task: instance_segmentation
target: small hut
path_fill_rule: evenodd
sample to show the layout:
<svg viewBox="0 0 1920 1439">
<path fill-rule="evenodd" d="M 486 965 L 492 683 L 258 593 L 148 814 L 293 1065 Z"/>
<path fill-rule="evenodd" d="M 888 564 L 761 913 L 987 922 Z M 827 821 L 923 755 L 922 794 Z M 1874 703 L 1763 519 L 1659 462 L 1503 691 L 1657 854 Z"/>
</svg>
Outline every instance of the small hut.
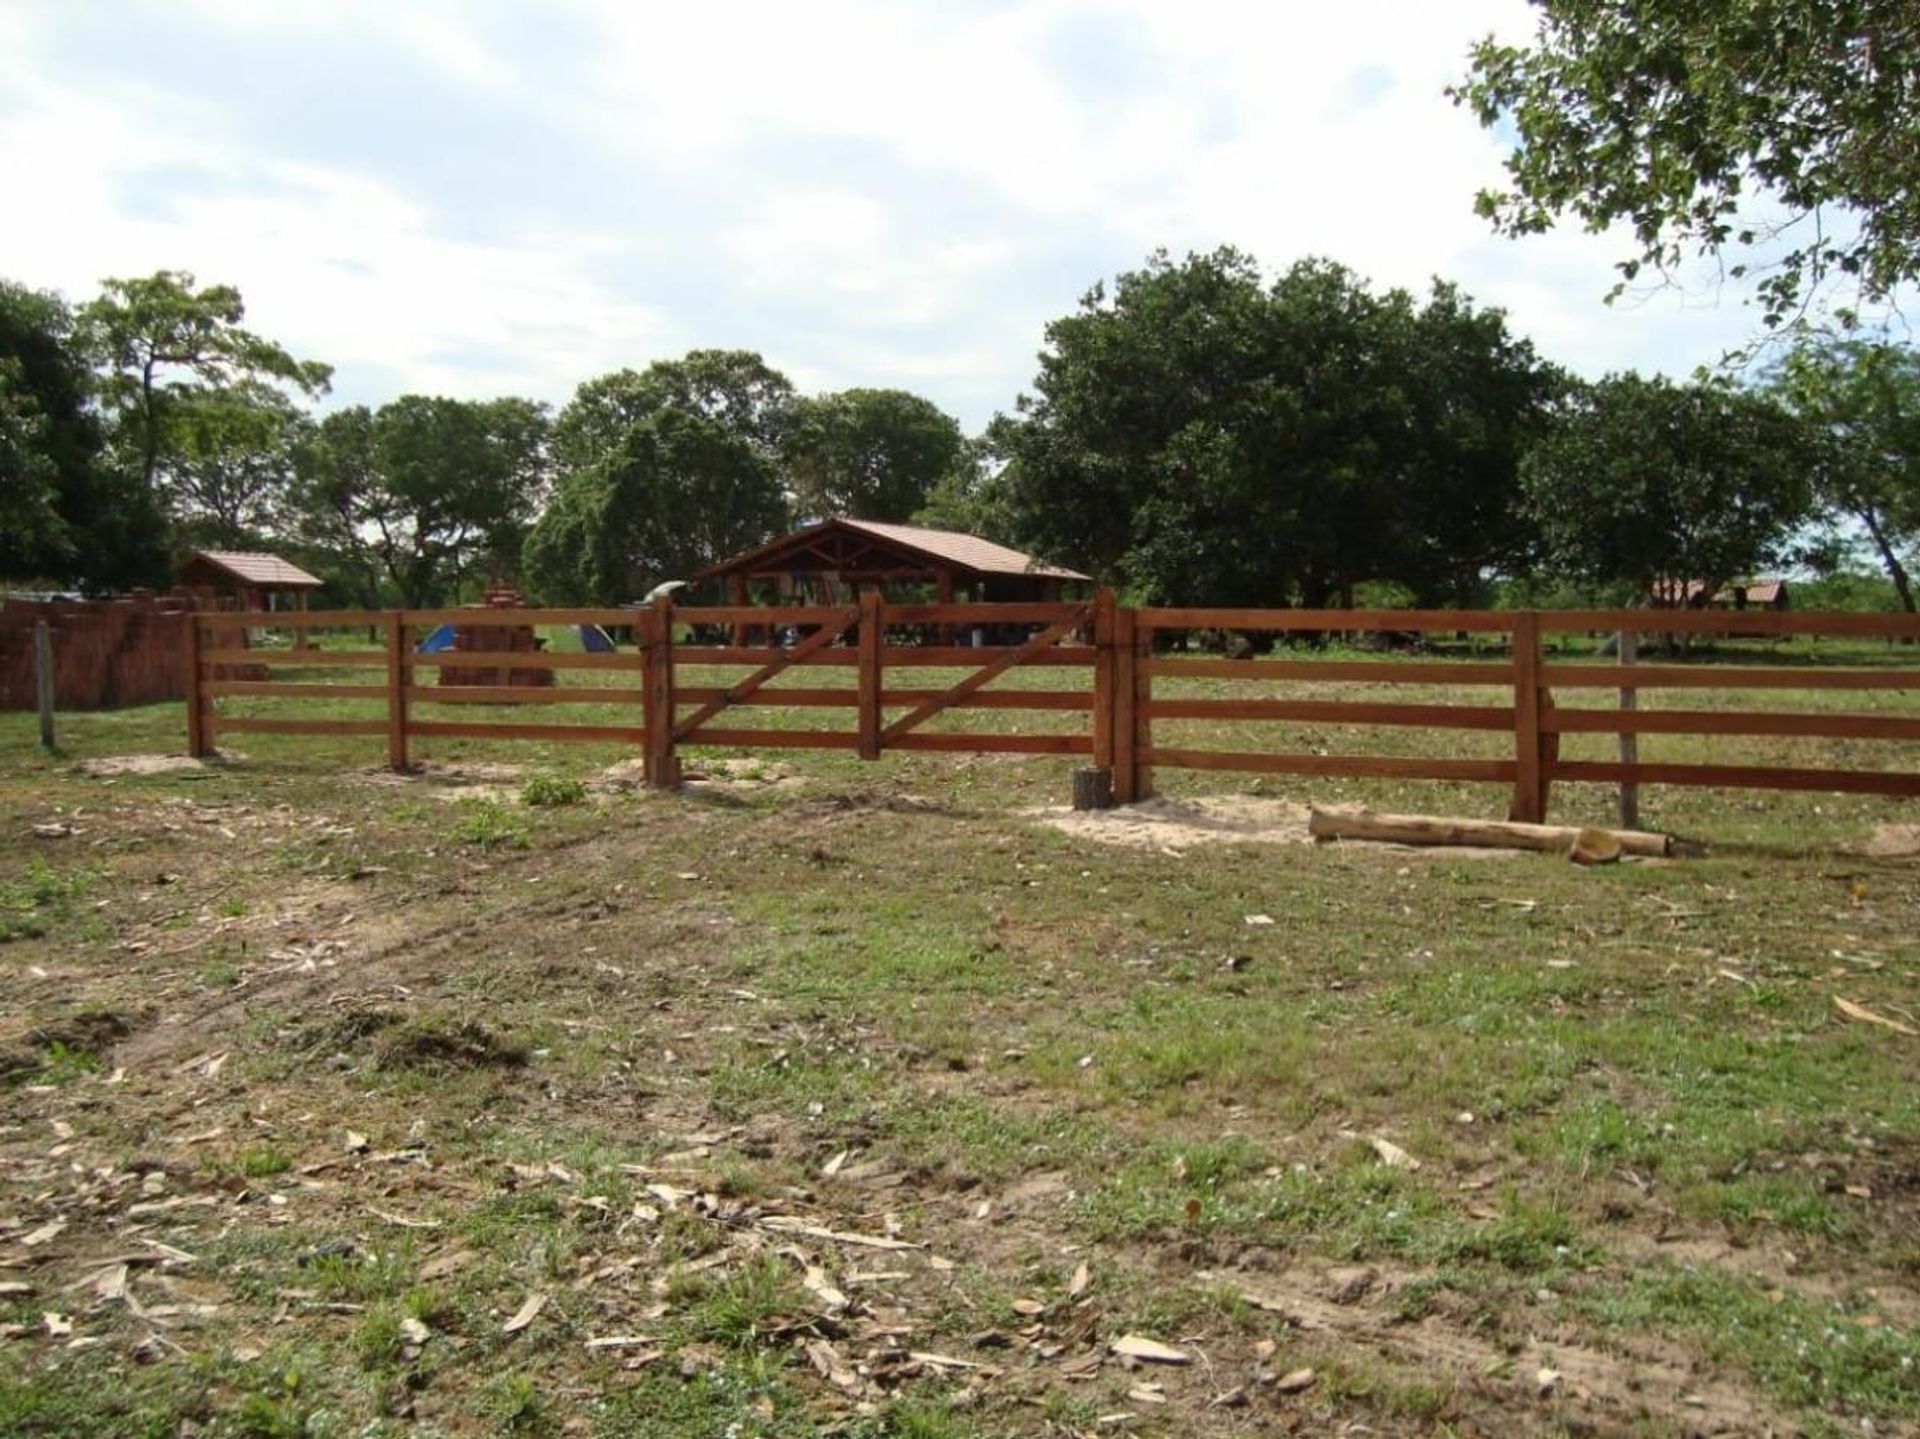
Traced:
<svg viewBox="0 0 1920 1439">
<path fill-rule="evenodd" d="M 197 551 L 178 566 L 177 579 L 182 588 L 211 590 L 216 595 L 232 598 L 240 609 L 255 612 L 305 610 L 310 593 L 320 588 L 323 582 L 280 556 L 261 552 L 206 551 Z"/>
</svg>

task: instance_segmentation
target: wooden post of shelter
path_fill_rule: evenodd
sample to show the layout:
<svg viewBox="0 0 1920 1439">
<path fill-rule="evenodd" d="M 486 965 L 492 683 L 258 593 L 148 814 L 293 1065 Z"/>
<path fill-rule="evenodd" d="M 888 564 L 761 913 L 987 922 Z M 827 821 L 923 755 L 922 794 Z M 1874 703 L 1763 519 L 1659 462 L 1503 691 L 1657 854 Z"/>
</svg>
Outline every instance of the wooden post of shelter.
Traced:
<svg viewBox="0 0 1920 1439">
<path fill-rule="evenodd" d="M 1515 781 L 1509 819 L 1534 825 L 1545 821 L 1547 783 L 1544 770 L 1544 752 L 1541 713 L 1542 696 L 1540 680 L 1541 650 L 1539 615 L 1534 611 L 1519 611 L 1514 615 L 1512 637 L 1515 733 Z"/>
<path fill-rule="evenodd" d="M 645 780 L 650 788 L 674 789 L 680 782 L 680 768 L 673 735 L 675 710 L 673 660 L 673 603 L 671 595 L 659 595 L 646 615 L 643 631 L 643 665 L 646 733 Z"/>
<path fill-rule="evenodd" d="M 387 716 L 388 764 L 396 773 L 409 770 L 408 707 L 406 688 L 409 674 L 406 650 L 407 629 L 400 611 L 389 611 L 386 616 Z"/>
<path fill-rule="evenodd" d="M 1636 780 L 1623 779 L 1619 785 L 1618 806 L 1618 825 L 1624 830 L 1636 830 L 1640 828 L 1639 786 Z M 1617 635 L 1617 659 L 1621 666 L 1633 666 L 1637 661 L 1638 631 L 1623 628 Z M 1619 758 L 1622 765 L 1631 766 L 1638 764 L 1638 734 L 1624 729 L 1618 736 Z M 1619 709 L 1624 712 L 1637 711 L 1637 687 L 1625 685 L 1619 690 Z"/>
<path fill-rule="evenodd" d="M 206 758 L 211 752 L 206 717 L 201 658 L 202 636 L 199 610 L 188 609 L 183 616 L 185 627 L 183 648 L 185 668 L 184 691 L 187 718 L 188 752 L 192 758 Z"/>
<path fill-rule="evenodd" d="M 858 654 L 858 754 L 864 760 L 879 759 L 882 747 L 882 649 L 884 642 L 883 607 L 880 587 L 877 583 L 859 593 Z"/>
<path fill-rule="evenodd" d="M 949 567 L 943 566 L 936 571 L 936 600 L 942 606 L 955 603 L 955 588 L 953 571 Z M 955 627 L 951 621 L 938 626 L 937 641 L 939 645 L 950 647 L 955 644 Z"/>
<path fill-rule="evenodd" d="M 744 574 L 733 574 L 728 577 L 728 603 L 734 606 L 747 606 L 751 602 L 748 580 Z M 752 643 L 754 637 L 745 621 L 736 620 L 731 631 L 733 647 L 744 647 Z"/>
<path fill-rule="evenodd" d="M 55 748 L 55 671 L 50 627 L 46 619 L 38 619 L 34 626 L 34 644 L 36 691 L 40 739 L 43 748 L 50 751 Z"/>
</svg>

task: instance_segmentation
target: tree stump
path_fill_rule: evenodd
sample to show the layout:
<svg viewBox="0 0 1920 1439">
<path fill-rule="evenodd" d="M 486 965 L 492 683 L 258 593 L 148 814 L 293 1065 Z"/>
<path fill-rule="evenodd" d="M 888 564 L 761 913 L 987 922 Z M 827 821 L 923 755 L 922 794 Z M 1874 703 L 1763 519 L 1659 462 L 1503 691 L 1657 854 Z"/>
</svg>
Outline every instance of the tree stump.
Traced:
<svg viewBox="0 0 1920 1439">
<path fill-rule="evenodd" d="M 1108 768 L 1089 768 L 1076 769 L 1073 774 L 1073 786 L 1072 807 L 1078 811 L 1111 809 L 1113 802 L 1112 770 Z"/>
</svg>

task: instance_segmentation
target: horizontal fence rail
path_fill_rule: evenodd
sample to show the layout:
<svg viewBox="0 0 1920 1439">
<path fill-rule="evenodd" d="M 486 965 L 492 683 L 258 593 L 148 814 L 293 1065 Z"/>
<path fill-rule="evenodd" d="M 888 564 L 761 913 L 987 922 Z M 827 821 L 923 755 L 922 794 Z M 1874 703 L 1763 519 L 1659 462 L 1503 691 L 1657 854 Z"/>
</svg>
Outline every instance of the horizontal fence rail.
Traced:
<svg viewBox="0 0 1920 1439">
<path fill-rule="evenodd" d="M 387 737 L 389 763 L 405 769 L 416 738 L 498 739 L 629 744 L 640 748 L 649 784 L 677 784 L 683 746 L 842 750 L 870 760 L 888 751 L 1081 757 L 1110 777 L 1112 798 L 1125 804 L 1151 795 L 1156 767 L 1316 777 L 1486 782 L 1510 787 L 1512 818 L 1543 820 L 1554 781 L 1920 795 L 1917 769 L 1640 760 L 1640 736 L 1920 743 L 1920 713 L 1641 705 L 1646 694 L 1835 693 L 1854 703 L 1920 689 L 1920 664 L 1811 664 L 1738 662 L 1638 661 L 1638 636 L 1661 636 L 1671 650 L 1694 638 L 1785 641 L 1800 637 L 1920 643 L 1920 619 L 1904 615 L 1638 610 L 1553 611 L 1365 610 L 1121 607 L 1105 589 L 1087 602 L 1044 604 L 888 604 L 870 592 L 847 604 L 799 607 L 677 606 L 668 598 L 640 608 L 469 609 L 195 614 L 186 629 L 188 741 L 194 755 L 209 754 L 222 733 Z M 349 717 L 230 712 L 222 701 L 359 701 L 375 713 Z M 939 718 L 961 712 L 1056 715 L 1051 732 L 938 728 Z M 1330 749 L 1317 727 L 1412 737 L 1420 752 L 1385 754 Z M 1359 634 L 1414 657 L 1317 657 L 1310 649 L 1257 654 L 1260 644 L 1316 647 Z M 550 652 L 534 636 L 538 627 L 596 627 L 608 649 Z M 1246 727 L 1273 724 L 1315 731 L 1312 748 L 1247 747 Z M 1197 630 L 1237 634 L 1246 658 L 1191 654 L 1182 643 Z M 1563 736 L 1616 736 L 1619 759 L 1561 758 Z M 581 722 L 528 722 L 529 706 L 599 706 Z M 818 714 L 827 728 L 784 728 L 760 718 L 773 709 Z M 996 680 L 1033 669 L 1056 672 L 1046 688 L 994 687 Z M 321 629 L 355 635 L 355 649 L 320 648 L 310 638 Z M 292 630 L 300 639 L 288 649 L 253 642 L 265 630 Z M 1618 708 L 1568 702 L 1598 691 L 1617 696 Z M 1612 637 L 1614 659 L 1593 659 L 1592 636 Z M 419 706 L 465 707 L 463 718 L 422 716 Z M 445 629 L 453 647 L 425 650 L 419 642 Z M 1588 653 L 1554 658 L 1555 637 Z M 1507 736 L 1490 755 L 1472 734 Z M 1468 658 L 1437 658 L 1449 645 L 1470 650 Z M 1230 727 L 1229 748 L 1205 743 Z"/>
</svg>

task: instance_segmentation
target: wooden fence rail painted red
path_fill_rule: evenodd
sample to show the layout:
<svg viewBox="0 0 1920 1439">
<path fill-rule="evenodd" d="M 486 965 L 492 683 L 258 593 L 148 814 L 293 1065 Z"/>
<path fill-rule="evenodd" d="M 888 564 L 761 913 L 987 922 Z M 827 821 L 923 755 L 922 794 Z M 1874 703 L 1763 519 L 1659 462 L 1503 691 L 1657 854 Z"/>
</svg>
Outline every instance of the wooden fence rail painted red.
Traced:
<svg viewBox="0 0 1920 1439">
<path fill-rule="evenodd" d="M 389 764 L 405 769 L 417 737 L 613 742 L 637 747 L 650 785 L 677 784 L 683 746 L 842 749 L 873 760 L 892 750 L 1077 756 L 1110 775 L 1113 799 L 1124 804 L 1151 796 L 1155 768 L 1498 783 L 1511 789 L 1510 817 L 1543 821 L 1554 780 L 1920 795 L 1920 771 L 1637 761 L 1629 744 L 1622 762 L 1560 758 L 1563 734 L 1739 736 L 1920 741 L 1920 714 L 1555 706 L 1554 691 L 1743 690 L 1837 691 L 1862 696 L 1920 689 L 1920 666 L 1636 663 L 1631 645 L 1619 662 L 1551 659 L 1547 635 L 1837 636 L 1855 640 L 1920 641 L 1920 618 L 1903 615 L 1608 611 L 1312 610 L 1124 607 L 1106 590 L 1087 602 L 1049 605 L 885 604 L 871 591 L 849 605 L 783 609 L 679 606 L 664 598 L 647 608 L 497 611 L 501 626 L 596 625 L 632 635 L 632 649 L 576 653 L 462 649 L 456 655 L 418 651 L 413 638 L 447 623 L 483 630 L 494 612 L 463 610 L 315 612 L 272 616 L 273 628 L 367 630 L 378 646 L 358 650 L 241 648 L 238 632 L 262 628 L 262 615 L 195 614 L 185 646 L 189 750 L 207 755 L 223 733 L 387 736 Z M 1460 754 L 1430 740 L 1428 753 L 1395 755 L 1207 748 L 1161 743 L 1155 722 L 1269 722 L 1511 735 L 1502 755 Z M 1340 634 L 1507 636 L 1506 659 L 1216 658 L 1173 652 L 1162 639 L 1197 628 L 1312 637 Z M 1485 703 L 1324 698 L 1302 693 L 1241 697 L 1156 691 L 1156 683 L 1225 678 L 1279 687 L 1346 683 L 1486 689 Z M 235 715 L 220 711 L 225 698 L 385 701 L 384 717 L 357 719 Z M 1083 729 L 1029 733 L 928 728 L 939 715 L 967 709 L 1086 715 Z M 638 682 L 553 686 L 425 683 L 427 670 L 496 666 L 517 671 L 589 671 Z M 523 723 L 526 705 L 629 705 L 624 723 Z M 749 718 L 766 707 L 850 710 L 846 728 L 782 729 Z M 1025 667 L 1090 673 L 1077 688 L 988 688 L 999 677 Z M 413 713 L 418 705 L 514 706 L 512 719 L 424 719 Z M 374 671 L 380 681 L 272 680 L 283 667 Z M 852 685 L 776 685 L 789 670 L 854 669 Z M 888 683 L 890 670 L 966 669 L 948 685 Z M 983 628 L 997 642 L 979 646 L 910 643 Z M 747 669 L 730 683 L 680 677 L 686 666 Z M 713 645 L 696 637 L 742 632 L 763 642 Z M 269 679 L 229 678 L 240 661 L 264 669 Z"/>
</svg>

